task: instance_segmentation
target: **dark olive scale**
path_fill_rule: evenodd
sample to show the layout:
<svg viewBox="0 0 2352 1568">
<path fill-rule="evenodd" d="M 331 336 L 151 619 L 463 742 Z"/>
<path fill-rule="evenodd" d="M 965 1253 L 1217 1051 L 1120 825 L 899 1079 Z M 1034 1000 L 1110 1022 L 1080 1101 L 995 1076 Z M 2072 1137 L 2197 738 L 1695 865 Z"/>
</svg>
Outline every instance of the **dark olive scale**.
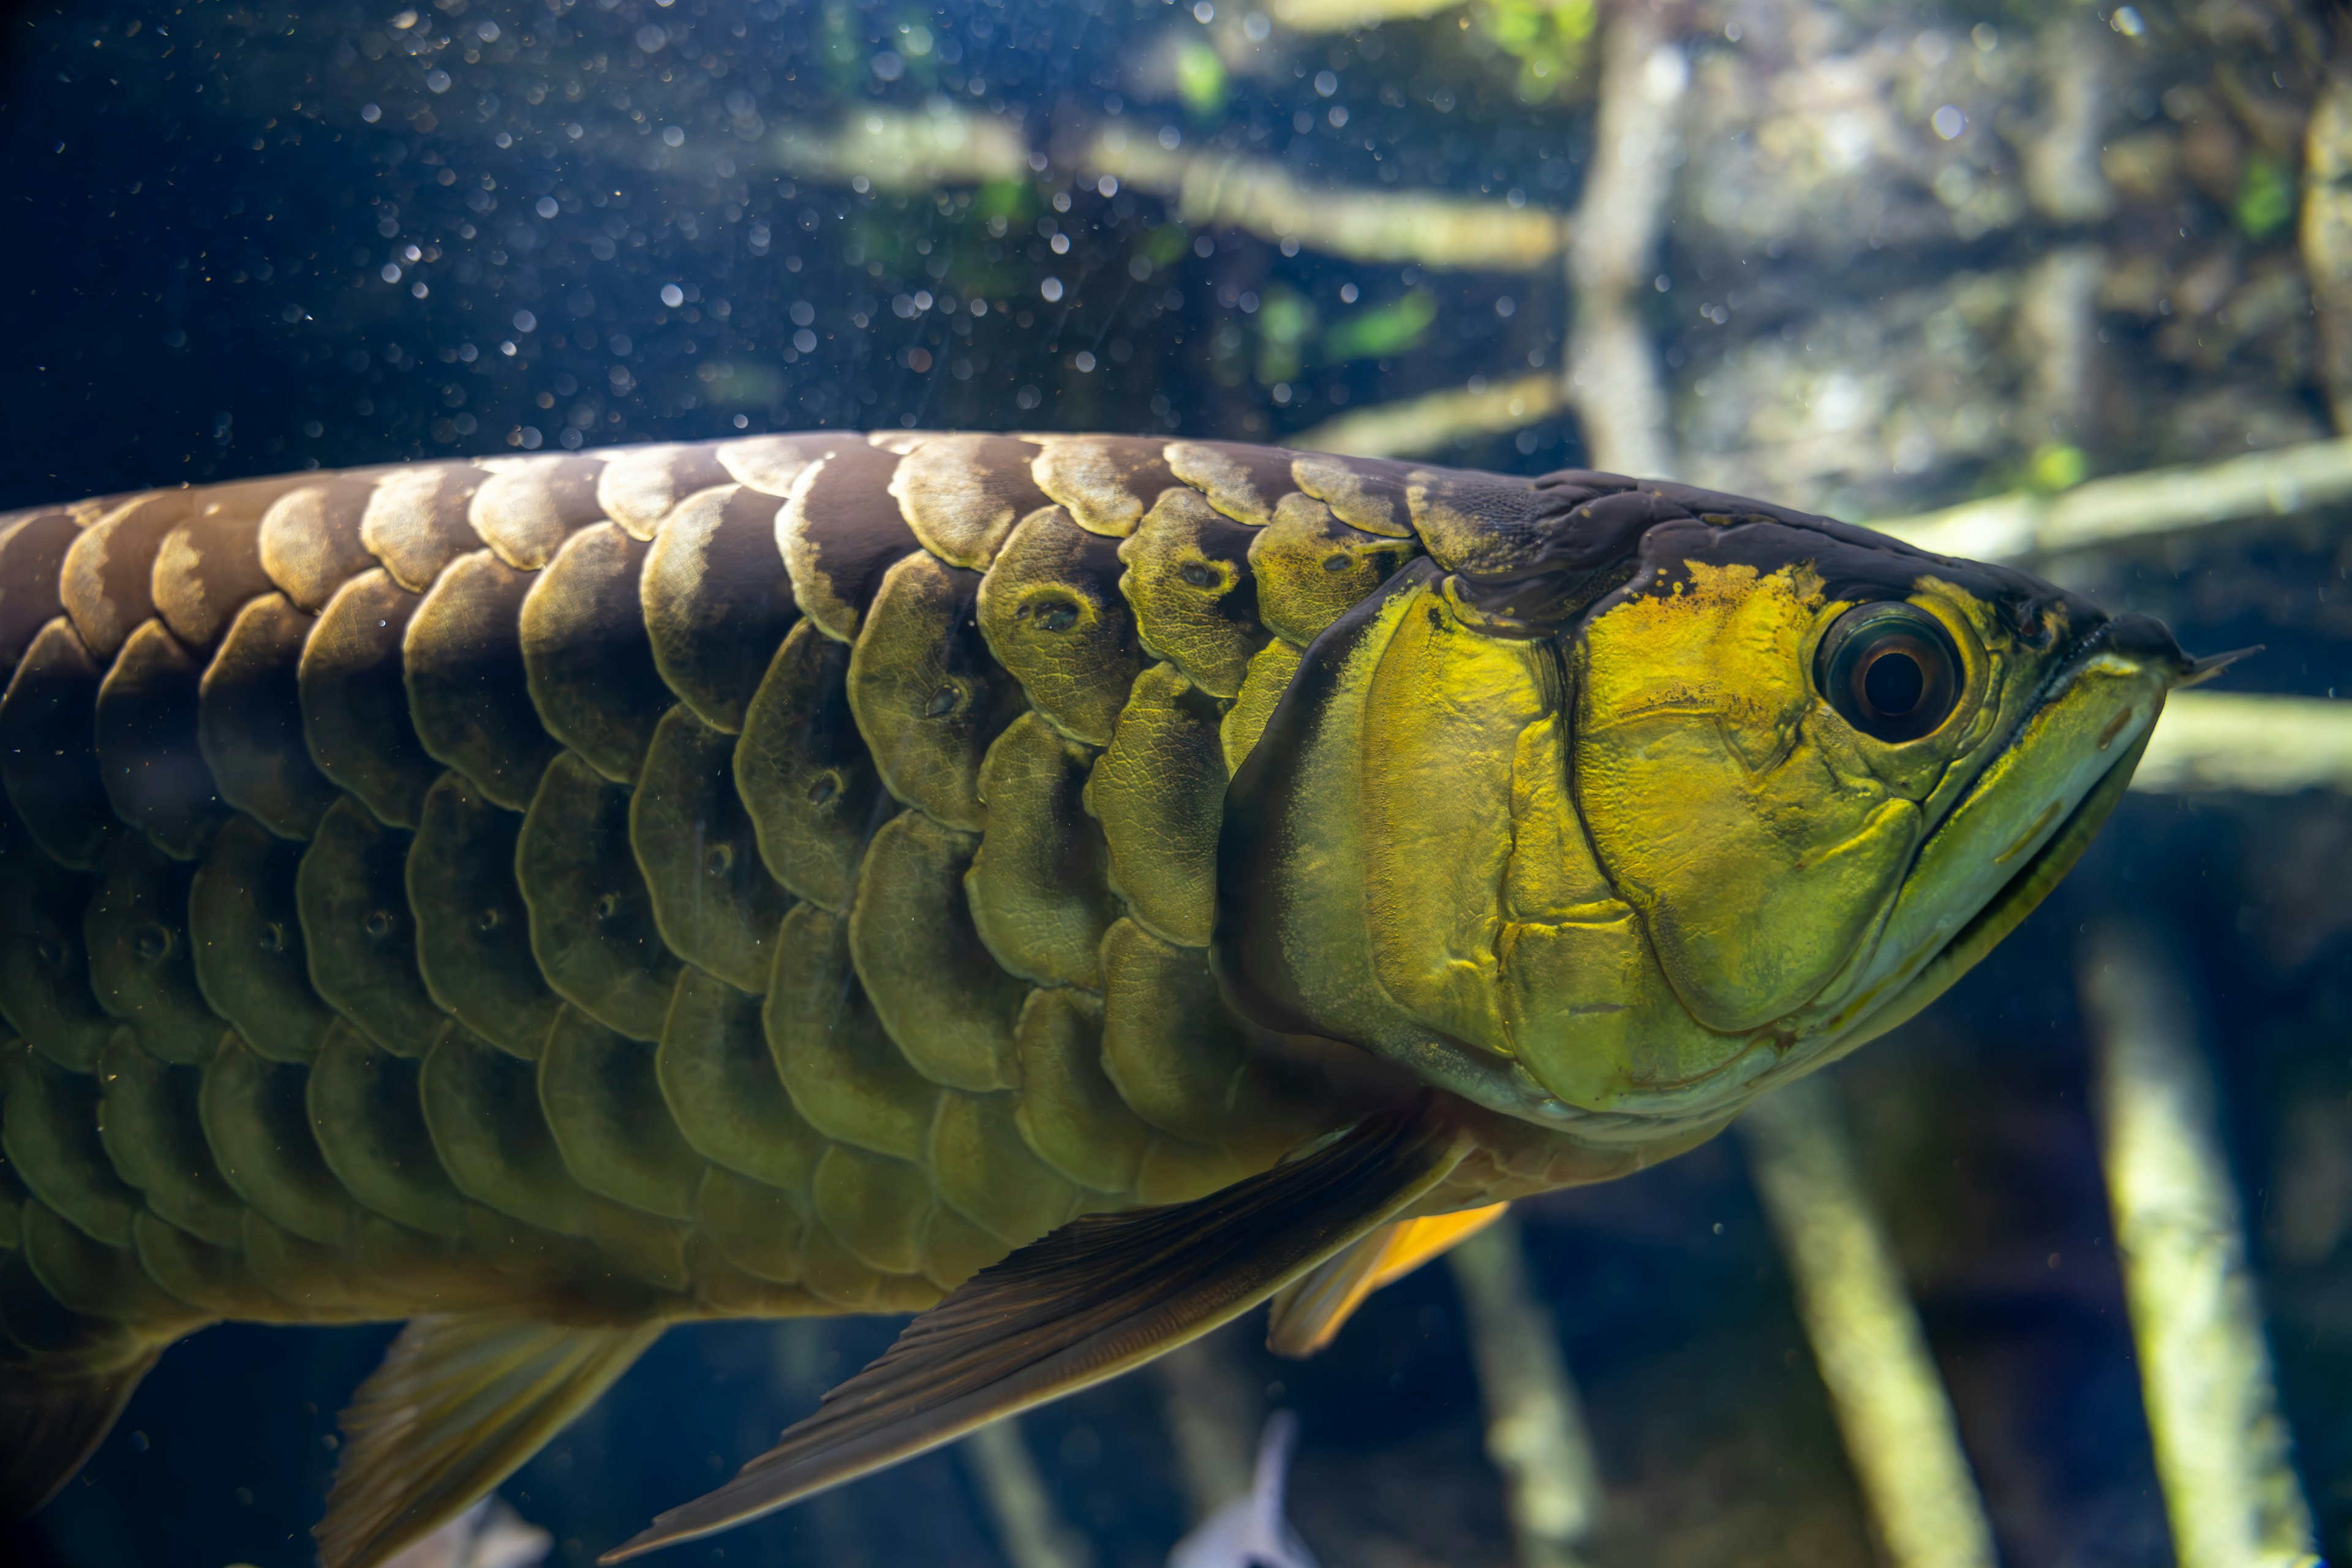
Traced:
<svg viewBox="0 0 2352 1568">
<path fill-rule="evenodd" d="M 58 615 L 45 624 L 16 667 L 0 703 L 0 780 L 18 820 L 49 859 L 75 869 L 91 868 L 115 824 L 104 788 L 96 750 L 95 706 L 104 670 L 68 617 Z"/>
<path fill-rule="evenodd" d="M 820 433 L 584 455 L 440 463 L 164 491 L 0 521 L 0 1329 L 18 1352 L 123 1362 L 213 1316 L 330 1321 L 492 1306 L 568 1321 L 914 1309 L 1076 1214 L 1200 1196 L 1330 1129 L 1294 1107 L 1225 1013 L 1207 962 L 1224 790 L 1309 641 L 1423 550 L 1466 574 L 1465 603 L 1527 566 L 1535 535 L 1473 536 L 1481 507 L 1517 521 L 1544 504 L 1523 482 L 1244 447 L 1122 437 Z"/>
<path fill-rule="evenodd" d="M 196 742 L 223 802 L 288 839 L 307 839 L 339 795 L 303 746 L 299 667 L 302 651 L 317 625 L 317 616 L 279 592 L 256 597 L 238 612 L 199 682 Z"/>
</svg>

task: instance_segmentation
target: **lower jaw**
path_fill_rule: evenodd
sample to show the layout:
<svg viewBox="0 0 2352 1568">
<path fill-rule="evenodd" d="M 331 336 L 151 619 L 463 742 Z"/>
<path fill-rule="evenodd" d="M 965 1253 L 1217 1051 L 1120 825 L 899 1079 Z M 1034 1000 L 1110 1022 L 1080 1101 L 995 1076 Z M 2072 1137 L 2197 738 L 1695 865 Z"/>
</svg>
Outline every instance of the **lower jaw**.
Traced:
<svg viewBox="0 0 2352 1568">
<path fill-rule="evenodd" d="M 1922 1012 L 2021 924 L 2075 866 L 2123 796 L 2155 727 L 2152 722 L 2132 746 L 2124 752 L 2063 821 L 2051 838 L 1950 941 L 1903 987 L 1843 1031 L 1830 1048 L 1840 1056 L 1883 1035 Z"/>
</svg>

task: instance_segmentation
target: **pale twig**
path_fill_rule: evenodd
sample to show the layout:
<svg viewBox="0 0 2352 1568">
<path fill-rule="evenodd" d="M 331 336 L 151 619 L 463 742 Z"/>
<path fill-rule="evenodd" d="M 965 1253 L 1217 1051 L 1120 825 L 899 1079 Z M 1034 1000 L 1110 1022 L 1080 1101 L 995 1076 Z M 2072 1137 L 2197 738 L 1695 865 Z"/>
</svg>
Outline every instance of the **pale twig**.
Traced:
<svg viewBox="0 0 2352 1568">
<path fill-rule="evenodd" d="M 1561 1356 L 1552 1318 L 1530 1278 L 1517 1223 L 1508 1214 L 1445 1254 L 1464 1305 L 1486 1423 L 1486 1451 L 1505 1479 L 1507 1507 L 1516 1540 L 1517 1568 L 1576 1568 L 1578 1549 L 1598 1524 L 1602 1495 L 1591 1440 L 1574 1386 Z"/>
<path fill-rule="evenodd" d="M 1602 39 L 1596 145 L 1577 216 L 1566 223 L 1549 218 L 1555 237 L 1566 239 L 1565 269 L 1576 315 L 1560 376 L 1522 378 L 1493 387 L 1438 393 L 1332 418 L 1290 438 L 1293 446 L 1362 456 L 1410 456 L 1439 452 L 1458 438 L 1521 428 L 1572 406 L 1594 466 L 1654 478 L 1672 471 L 1672 439 L 1662 374 L 1636 301 L 1650 284 L 1671 188 L 1680 106 L 1687 86 L 1687 63 L 1649 0 L 1625 0 L 1612 10 Z M 1554 253 L 1532 245 L 1506 258 L 1493 235 L 1461 219 L 1409 211 L 1389 220 L 1423 247 L 1451 220 L 1448 250 L 1465 266 L 1538 265 Z M 1307 222 L 1296 211 L 1301 195 L 1286 174 L 1270 164 L 1250 177 L 1253 195 L 1266 202 L 1267 232 L 1304 235 L 1318 249 L 1336 249 L 1327 225 Z"/>
<path fill-rule="evenodd" d="M 1794 1083 L 1754 1103 L 1738 1121 L 1753 1179 L 1781 1246 L 1802 1320 L 1856 1480 L 1892 1568 L 1993 1568 L 1997 1562 L 1989 1522 L 1963 1450 L 1951 1406 L 1883 1226 L 1864 1186 L 1838 1109 L 1825 1085 L 1815 1078 Z"/>
<path fill-rule="evenodd" d="M 2150 793 L 2234 792 L 2281 795 L 2320 787 L 2352 794 L 2352 702 L 2322 699 L 2197 691 L 2176 693 L 2169 700 L 2130 784 L 2133 790 Z"/>
<path fill-rule="evenodd" d="M 1432 268 L 1528 271 L 1548 266 L 1562 252 L 1566 232 L 1561 215 L 1540 208 L 1399 192 L 1355 191 L 1303 184 L 1277 163 L 1227 154 L 1168 149 L 1150 137 L 1115 124 L 1094 131 L 1078 151 L 1076 162 L 1087 174 L 1113 176 L 1122 184 L 1171 200 L 1181 221 L 1198 227 L 1230 227 L 1358 261 L 1415 263 Z"/>
<path fill-rule="evenodd" d="M 876 106 L 850 110 L 830 130 L 803 125 L 783 125 L 768 137 L 766 151 L 780 167 L 803 179 L 842 184 L 862 177 L 879 189 L 913 193 L 948 186 L 1031 177 L 1030 151 L 1018 125 L 1005 119 L 950 109 L 940 111 L 911 112 Z"/>
<path fill-rule="evenodd" d="M 2082 945 L 2079 979 L 2094 1037 L 2102 1152 L 2157 1466 L 2179 1568 L 2315 1568 L 2311 1515 L 2288 1458 L 2291 1438 L 2279 1407 L 2238 1201 L 2221 1143 L 2213 1090 L 2174 961 L 2145 930 L 2124 922 L 2095 925 Z"/>
<path fill-rule="evenodd" d="M 1870 527 L 1935 552 L 1989 561 L 2053 554 L 2268 515 L 2287 516 L 2352 498 L 2352 439 L 2333 439 L 2253 453 L 2209 465 L 2161 468 L 2097 479 L 2053 495 L 2011 493 L 1924 514 L 1874 521 Z"/>
<path fill-rule="evenodd" d="M 1665 477 L 1673 468 L 1671 435 L 1661 373 L 1650 334 L 1635 305 L 1638 290 L 1649 289 L 1671 188 L 1680 108 L 1688 82 L 1687 58 L 1668 35 L 1664 17 L 1648 0 L 1622 0 L 1610 13 L 1602 38 L 1595 146 L 1572 230 L 1566 274 L 1576 313 L 1563 374 L 1593 467 L 1645 476 Z"/>
<path fill-rule="evenodd" d="M 1094 1558 L 1086 1542 L 1063 1521 L 1023 1438 L 1018 1417 L 1008 1415 L 975 1430 L 960 1445 L 996 1528 L 999 1543 L 1013 1568 L 1089 1568 Z"/>
<path fill-rule="evenodd" d="M 1194 1521 L 1206 1519 L 1234 1498 L 1248 1494 L 1252 1484 L 1252 1455 L 1260 1422 L 1258 1394 L 1234 1361 L 1227 1339 L 1213 1334 L 1192 1342 L 1155 1360 L 1150 1366 L 1162 1385 L 1168 1426 Z"/>
<path fill-rule="evenodd" d="M 1288 29 L 1307 33 L 1349 31 L 1388 21 L 1419 19 L 1455 8 L 1463 0 L 1271 0 L 1272 19 Z"/>
<path fill-rule="evenodd" d="M 2317 370 L 2329 396 L 2336 427 L 2340 432 L 2352 432 L 2352 79 L 2333 75 L 2313 107 L 2307 125 L 2305 152 L 2305 191 L 2299 222 L 2299 244 L 2316 318 Z"/>
<path fill-rule="evenodd" d="M 1450 390 L 1379 405 L 1328 419 L 1286 438 L 1286 444 L 1298 448 L 1361 457 L 1407 457 L 1436 453 L 1461 437 L 1486 436 L 1517 429 L 1555 414 L 1566 404 L 1560 378 L 1539 374 L 1475 390 Z"/>
</svg>

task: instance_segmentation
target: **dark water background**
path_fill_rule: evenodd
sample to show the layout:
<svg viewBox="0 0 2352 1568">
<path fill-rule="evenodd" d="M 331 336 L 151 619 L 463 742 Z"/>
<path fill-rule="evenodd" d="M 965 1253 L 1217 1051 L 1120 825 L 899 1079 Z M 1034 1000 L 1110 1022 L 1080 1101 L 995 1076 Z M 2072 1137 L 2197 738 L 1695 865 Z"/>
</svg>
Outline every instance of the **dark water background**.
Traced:
<svg viewBox="0 0 2352 1568">
<path fill-rule="evenodd" d="M 1353 34 L 1273 35 L 1280 61 L 1187 101 L 1146 68 L 1188 16 L 1154 0 L 925 6 L 694 0 L 542 5 L 402 4 L 71 4 L 10 6 L 0 45 L 2 506 L 314 466 L 824 426 L 1097 429 L 1277 440 L 1340 411 L 1557 363 L 1570 305 L 1559 278 L 1352 263 L 1181 220 L 1161 198 L 1081 183 L 1056 153 L 1024 176 L 894 193 L 794 174 L 772 153 L 775 132 L 874 106 L 1000 116 L 1052 153 L 1058 126 L 1111 118 L 1280 161 L 1301 179 L 1574 205 L 1592 138 L 1590 91 L 1528 100 L 1523 64 L 1444 16 Z M 2036 1568 L 2169 1561 L 2091 1126 L 2074 942 L 2095 913 L 2128 910 L 2163 928 L 2202 1006 L 2305 1487 L 2338 1553 L 2352 1518 L 2352 816 L 2342 800 L 2133 797 L 2062 893 L 1932 1013 L 1836 1073 L 2011 1563 Z M 1611 1497 L 1598 1563 L 1859 1565 L 1871 1560 L 1858 1501 L 1738 1145 L 1725 1140 L 1632 1181 L 1526 1205 L 1528 1242 L 1592 1424 Z M 13 1548 L 58 1568 L 301 1563 L 333 1459 L 333 1415 L 390 1331 L 216 1328 L 169 1354 L 87 1471 Z M 1450 1277 L 1433 1268 L 1379 1295 L 1322 1358 L 1279 1363 L 1237 1330 L 1223 1348 L 1305 1424 L 1294 1515 L 1328 1563 L 1504 1563 L 1510 1541 Z M 574 1564 L 719 1479 L 888 1340 L 893 1323 L 680 1329 L 505 1489 Z M 2011 276 L 2083 232 L 2021 222 L 1969 236 L 1948 228 L 1842 260 L 1806 245 L 1751 248 L 1685 216 L 1669 229 L 1652 326 L 1679 400 L 1707 364 L 1839 309 L 1866 312 L 1956 278 Z M 2341 516 L 2280 535 L 2201 540 L 2073 569 L 2108 600 L 2165 614 L 2192 649 L 2268 643 L 2241 688 L 2327 695 L 2352 682 Z M 2103 305 L 2115 342 L 2100 416 L 2073 447 L 2095 473 L 2323 434 L 2327 416 L 2294 319 L 2214 358 L 2166 342 L 2166 319 Z M 1040 1413 L 1025 1433 L 1060 1506 L 1106 1564 L 1154 1564 L 1190 1523 L 1155 1383 L 1133 1377 Z M 1002 1561 L 967 1469 L 944 1453 L 677 1554 L 681 1563 L 865 1564 Z M 2234 195 L 2189 186 L 2093 234 L 2179 270 L 2218 247 L 2252 279 L 2294 240 L 2245 216 L 2254 154 L 2241 151 Z M 2045 445 L 2023 432 L 1918 471 L 1780 496 L 1802 506 L 1856 495 L 1879 515 L 2007 487 Z M 1457 444 L 1444 459 L 1531 473 L 1584 460 L 1574 422 L 1563 416 Z M 2150 65 L 2108 86 L 2121 133 L 2199 126 L 2152 103 L 2210 61 Z M 1862 32 L 2003 27 L 2029 40 L 2028 11 L 1854 6 Z M 1732 330 L 1689 312 L 1708 268 L 1754 267 Z M 1676 12 L 1694 65 L 1729 49 L 1723 6 Z M 1391 352 L 1347 357 L 1332 329 L 1354 320 Z"/>
</svg>

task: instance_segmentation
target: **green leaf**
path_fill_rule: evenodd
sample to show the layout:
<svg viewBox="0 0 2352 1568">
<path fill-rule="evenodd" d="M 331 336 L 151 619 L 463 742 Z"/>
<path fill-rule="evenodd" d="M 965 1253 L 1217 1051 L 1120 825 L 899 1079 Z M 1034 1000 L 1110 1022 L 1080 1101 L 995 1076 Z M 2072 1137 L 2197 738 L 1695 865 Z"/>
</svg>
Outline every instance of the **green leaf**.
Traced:
<svg viewBox="0 0 2352 1568">
<path fill-rule="evenodd" d="M 1391 356 L 1416 346 L 1435 319 L 1437 308 L 1434 295 L 1425 289 L 1415 289 L 1391 303 L 1368 310 L 1336 324 L 1323 340 L 1323 359 L 1332 363 Z"/>
<path fill-rule="evenodd" d="M 1226 102 L 1228 78 L 1224 63 L 1214 48 L 1202 42 L 1192 41 L 1181 47 L 1176 59 L 1176 84 L 1181 99 L 1193 114 L 1208 118 L 1221 112 Z"/>
<path fill-rule="evenodd" d="M 2248 238 L 2261 242 L 2292 221 L 2295 204 L 2293 174 L 2284 162 L 2270 153 L 2259 151 L 2249 156 L 2242 176 L 2234 207 L 2235 225 Z"/>
<path fill-rule="evenodd" d="M 2087 472 L 2087 457 L 2078 446 L 2053 443 L 2042 446 L 2032 455 L 2029 462 L 2028 482 L 2033 489 L 2045 492 L 2055 492 L 2070 489 L 2082 482 Z"/>
</svg>

